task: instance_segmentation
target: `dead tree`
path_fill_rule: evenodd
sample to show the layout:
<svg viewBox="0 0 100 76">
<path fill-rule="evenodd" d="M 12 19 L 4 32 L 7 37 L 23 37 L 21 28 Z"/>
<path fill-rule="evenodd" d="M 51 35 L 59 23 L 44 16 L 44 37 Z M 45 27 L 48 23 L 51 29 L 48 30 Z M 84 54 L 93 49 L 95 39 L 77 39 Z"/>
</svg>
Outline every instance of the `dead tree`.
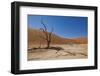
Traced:
<svg viewBox="0 0 100 76">
<path fill-rule="evenodd" d="M 39 29 L 43 32 L 44 36 L 40 38 L 44 38 L 42 39 L 46 40 L 47 46 L 46 48 L 50 48 L 51 40 L 52 36 L 51 38 L 53 32 L 53 28 L 52 27 L 51 32 L 46 31 L 48 30 L 45 24 L 41 18 L 41 23 L 43 26 L 44 27 Z"/>
</svg>

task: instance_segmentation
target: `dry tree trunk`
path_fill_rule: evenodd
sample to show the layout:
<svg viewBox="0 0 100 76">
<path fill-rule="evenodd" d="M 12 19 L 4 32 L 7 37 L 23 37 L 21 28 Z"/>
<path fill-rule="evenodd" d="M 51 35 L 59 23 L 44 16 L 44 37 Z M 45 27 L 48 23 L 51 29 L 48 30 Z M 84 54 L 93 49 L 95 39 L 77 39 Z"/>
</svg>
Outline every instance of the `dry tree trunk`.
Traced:
<svg viewBox="0 0 100 76">
<path fill-rule="evenodd" d="M 45 37 L 40 37 L 44 39 L 45 39 L 47 43 L 47 47 L 45 48 L 50 48 L 51 40 L 52 36 L 51 38 L 53 30 L 53 28 L 52 28 L 50 33 L 49 31 L 48 33 L 47 28 L 42 19 L 41 20 L 41 24 L 45 27 L 39 29 L 44 33 Z"/>
</svg>

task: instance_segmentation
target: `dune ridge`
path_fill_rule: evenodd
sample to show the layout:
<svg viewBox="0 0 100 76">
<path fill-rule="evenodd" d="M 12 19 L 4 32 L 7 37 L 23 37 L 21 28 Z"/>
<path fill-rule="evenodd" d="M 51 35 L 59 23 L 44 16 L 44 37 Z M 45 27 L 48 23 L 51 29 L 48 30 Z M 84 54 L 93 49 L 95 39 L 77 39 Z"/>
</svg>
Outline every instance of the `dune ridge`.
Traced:
<svg viewBox="0 0 100 76">
<path fill-rule="evenodd" d="M 41 31 L 37 29 L 29 28 L 28 29 L 28 43 L 29 45 L 34 44 L 46 44 L 46 40 L 45 40 L 41 37 L 45 37 L 44 33 Z M 71 43 L 80 44 L 87 44 L 87 38 L 81 37 L 69 39 L 70 38 L 63 38 L 57 35 L 56 36 L 53 32 L 52 37 L 51 44 L 73 44 Z"/>
</svg>

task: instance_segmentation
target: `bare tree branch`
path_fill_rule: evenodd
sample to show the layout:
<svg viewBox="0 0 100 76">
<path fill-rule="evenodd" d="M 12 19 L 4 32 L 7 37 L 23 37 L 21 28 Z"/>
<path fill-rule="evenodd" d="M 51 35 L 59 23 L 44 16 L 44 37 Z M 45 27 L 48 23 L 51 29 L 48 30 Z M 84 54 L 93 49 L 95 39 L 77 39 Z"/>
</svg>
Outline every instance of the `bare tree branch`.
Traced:
<svg viewBox="0 0 100 76">
<path fill-rule="evenodd" d="M 41 23 L 43 24 L 44 28 L 42 28 L 42 29 L 46 36 L 46 37 L 48 41 L 48 37 L 47 28 L 43 21 L 43 19 L 41 19 Z"/>
<path fill-rule="evenodd" d="M 47 48 L 49 48 L 50 47 L 51 39 L 52 34 L 54 29 L 52 27 L 50 34 L 47 30 L 47 28 L 42 19 L 41 18 L 41 23 L 44 27 L 45 28 L 40 28 L 40 30 L 44 33 L 45 37 L 40 37 L 46 40 L 47 42 Z"/>
<path fill-rule="evenodd" d="M 42 25 L 43 24 L 45 31 L 47 31 L 47 28 L 42 19 L 41 20 Z"/>
<path fill-rule="evenodd" d="M 51 32 L 49 34 L 49 39 L 51 42 L 51 37 L 54 29 L 52 28 Z"/>
</svg>

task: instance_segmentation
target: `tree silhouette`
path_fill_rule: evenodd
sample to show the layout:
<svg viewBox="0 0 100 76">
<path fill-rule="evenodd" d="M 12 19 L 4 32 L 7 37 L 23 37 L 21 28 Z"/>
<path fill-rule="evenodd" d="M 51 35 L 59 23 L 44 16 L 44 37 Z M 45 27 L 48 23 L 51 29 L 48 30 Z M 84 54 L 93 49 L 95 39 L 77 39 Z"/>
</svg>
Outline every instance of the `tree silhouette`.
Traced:
<svg viewBox="0 0 100 76">
<path fill-rule="evenodd" d="M 47 47 L 45 48 L 50 48 L 51 40 L 52 36 L 51 38 L 53 32 L 53 28 L 52 27 L 51 32 L 48 32 L 48 30 L 45 23 L 44 24 L 43 19 L 41 19 L 41 23 L 43 26 L 44 27 L 39 29 L 44 33 L 44 36 L 40 38 L 44 38 L 42 39 L 46 40 L 47 43 Z"/>
</svg>

